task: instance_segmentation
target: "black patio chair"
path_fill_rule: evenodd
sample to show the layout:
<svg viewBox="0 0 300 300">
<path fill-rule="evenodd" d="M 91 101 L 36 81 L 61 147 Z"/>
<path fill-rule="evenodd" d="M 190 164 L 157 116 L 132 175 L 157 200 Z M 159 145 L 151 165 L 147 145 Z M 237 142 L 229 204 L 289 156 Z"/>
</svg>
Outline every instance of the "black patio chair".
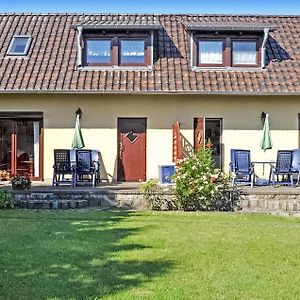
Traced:
<svg viewBox="0 0 300 300">
<path fill-rule="evenodd" d="M 293 179 L 292 174 L 293 172 L 292 167 L 293 155 L 293 151 L 291 150 L 279 150 L 277 153 L 277 158 L 275 167 L 273 164 L 271 167 L 270 173 L 269 180 L 271 180 L 273 187 L 276 184 L 290 185 L 293 186 Z M 282 177 L 281 181 L 279 181 L 279 176 L 283 176 Z M 277 181 L 275 181 L 275 175 L 277 179 Z M 284 179 L 287 178 L 287 180 Z"/>
<path fill-rule="evenodd" d="M 64 149 L 55 149 L 54 152 L 53 178 L 52 185 L 56 185 L 57 186 L 60 184 L 69 184 L 73 185 L 74 184 L 73 179 L 74 181 L 74 170 L 71 165 L 70 158 L 70 150 Z M 67 179 L 66 175 L 70 175 Z"/>
<path fill-rule="evenodd" d="M 92 157 L 92 151 L 90 150 L 76 150 L 76 163 L 74 181 L 74 185 L 81 184 L 89 183 L 93 186 L 97 185 L 96 184 L 96 173 L 97 171 L 94 163 Z"/>
<path fill-rule="evenodd" d="M 96 184 L 99 184 L 101 182 L 100 173 L 100 168 L 99 153 L 101 153 L 97 150 L 91 150 L 92 154 L 92 160 L 96 170 Z"/>
<path fill-rule="evenodd" d="M 231 156 L 230 171 L 233 176 L 233 178 L 232 183 L 235 185 L 239 184 L 248 185 L 248 184 L 252 186 L 253 188 L 255 176 L 254 171 L 254 166 L 251 160 L 250 154 L 250 150 L 231 149 L 231 153 L 230 154 Z"/>
</svg>

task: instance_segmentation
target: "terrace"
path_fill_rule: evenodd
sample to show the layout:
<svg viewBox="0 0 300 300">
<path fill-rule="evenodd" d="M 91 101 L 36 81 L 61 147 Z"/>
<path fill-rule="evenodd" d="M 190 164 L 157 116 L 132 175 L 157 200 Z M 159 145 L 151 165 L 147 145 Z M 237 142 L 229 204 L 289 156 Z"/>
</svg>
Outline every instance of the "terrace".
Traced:
<svg viewBox="0 0 300 300">
<path fill-rule="evenodd" d="M 140 187 L 141 183 L 133 182 L 135 183 L 118 183 L 102 182 L 95 187 L 85 186 L 72 187 L 66 185 L 52 186 L 50 179 L 42 182 L 33 182 L 30 191 L 13 191 L 14 199 L 18 202 L 20 207 L 31 209 L 70 209 L 94 207 L 104 209 L 146 210 L 147 208 Z M 239 198 L 236 210 L 243 212 L 254 212 L 275 213 L 288 215 L 293 214 L 300 214 L 300 186 L 291 187 L 289 186 L 256 186 L 253 188 L 246 186 L 237 186 Z M 159 193 L 165 200 L 175 196 L 171 192 L 167 190 L 167 186 Z M 1 182 L 2 187 L 8 190 L 12 190 L 7 182 Z"/>
</svg>

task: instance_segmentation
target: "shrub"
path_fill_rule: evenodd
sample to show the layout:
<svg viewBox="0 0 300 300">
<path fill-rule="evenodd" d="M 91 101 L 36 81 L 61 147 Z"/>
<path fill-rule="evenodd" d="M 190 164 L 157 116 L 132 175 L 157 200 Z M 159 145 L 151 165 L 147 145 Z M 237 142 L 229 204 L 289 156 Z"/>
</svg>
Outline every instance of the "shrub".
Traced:
<svg viewBox="0 0 300 300">
<path fill-rule="evenodd" d="M 157 179 L 149 179 L 149 180 L 141 185 L 141 192 L 143 193 L 144 199 L 145 199 L 147 208 L 151 209 L 152 210 L 177 210 L 178 208 L 177 204 L 172 193 L 173 190 L 172 187 L 160 187 Z"/>
<path fill-rule="evenodd" d="M 29 178 L 25 176 L 17 175 L 11 179 L 12 187 L 13 189 L 18 190 L 26 190 L 30 189 L 31 185 L 31 182 Z"/>
<path fill-rule="evenodd" d="M 14 203 L 12 198 L 12 194 L 7 191 L 3 190 L 0 190 L 0 209 L 11 208 L 15 207 L 14 206 Z"/>
<path fill-rule="evenodd" d="M 174 177 L 174 180 L 176 184 L 175 192 L 178 203 L 184 210 L 228 210 L 232 209 L 233 203 L 233 191 L 230 182 L 230 178 L 220 170 L 214 168 L 212 157 L 212 151 L 209 147 L 205 149 L 201 149 L 191 156 L 192 157 L 187 158 L 180 162 L 178 169 Z"/>
</svg>

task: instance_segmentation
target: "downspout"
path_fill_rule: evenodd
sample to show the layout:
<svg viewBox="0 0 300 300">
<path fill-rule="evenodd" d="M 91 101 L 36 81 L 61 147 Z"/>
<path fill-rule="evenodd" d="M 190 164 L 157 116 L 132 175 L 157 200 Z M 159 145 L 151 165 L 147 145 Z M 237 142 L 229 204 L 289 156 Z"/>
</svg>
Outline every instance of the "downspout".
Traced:
<svg viewBox="0 0 300 300">
<path fill-rule="evenodd" d="M 264 69 L 266 65 L 266 45 L 268 37 L 269 32 L 269 28 L 264 28 L 264 37 L 261 50 L 261 68 Z"/>
<path fill-rule="evenodd" d="M 78 27 L 77 28 L 78 33 L 77 36 L 77 51 L 78 49 L 77 58 L 77 66 L 82 66 L 82 47 L 83 49 L 82 44 L 82 27 L 80 26 Z"/>
<path fill-rule="evenodd" d="M 190 60 L 191 58 L 190 65 L 192 69 L 194 67 L 193 60 L 193 45 L 194 47 L 193 38 L 193 33 L 191 33 L 190 36 Z"/>
<path fill-rule="evenodd" d="M 151 49 L 151 61 L 150 63 L 152 67 L 154 63 L 153 53 L 154 45 L 154 34 L 152 30 L 151 33 L 151 42 L 150 40 L 151 46 L 150 45 Z"/>
</svg>

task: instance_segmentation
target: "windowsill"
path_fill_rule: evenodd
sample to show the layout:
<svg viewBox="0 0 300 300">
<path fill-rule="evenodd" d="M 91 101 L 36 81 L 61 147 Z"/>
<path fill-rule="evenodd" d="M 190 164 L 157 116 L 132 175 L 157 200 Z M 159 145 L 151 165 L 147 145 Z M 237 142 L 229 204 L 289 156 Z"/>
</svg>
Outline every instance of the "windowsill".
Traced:
<svg viewBox="0 0 300 300">
<path fill-rule="evenodd" d="M 192 65 L 191 70 L 196 72 L 199 71 L 254 71 L 252 72 L 264 71 L 265 69 L 266 68 L 258 67 L 203 67 L 193 66 Z"/>
<path fill-rule="evenodd" d="M 103 70 L 108 71 L 106 70 L 120 71 L 124 70 L 129 71 L 151 71 L 153 70 L 153 66 L 152 65 L 150 66 L 80 66 L 79 65 L 78 70 L 85 71 L 93 71 L 97 70 L 101 71 Z"/>
<path fill-rule="evenodd" d="M 3 58 L 6 59 L 29 59 L 28 55 L 24 55 L 18 54 L 19 55 L 15 54 L 5 54 L 7 55 Z"/>
</svg>

